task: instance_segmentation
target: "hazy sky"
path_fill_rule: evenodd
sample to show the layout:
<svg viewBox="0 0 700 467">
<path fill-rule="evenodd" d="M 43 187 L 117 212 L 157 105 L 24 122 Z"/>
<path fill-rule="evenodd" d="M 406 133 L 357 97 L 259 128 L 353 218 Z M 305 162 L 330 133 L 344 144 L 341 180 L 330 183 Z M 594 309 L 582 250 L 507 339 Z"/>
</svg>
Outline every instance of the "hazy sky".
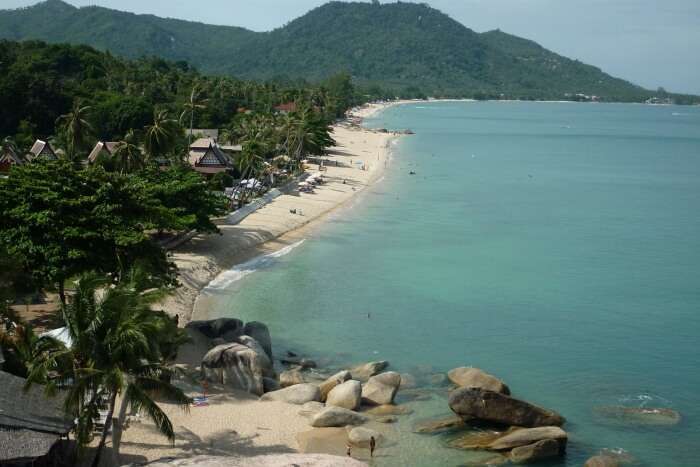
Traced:
<svg viewBox="0 0 700 467">
<path fill-rule="evenodd" d="M 534 40 L 549 49 L 561 54 L 599 67 L 611 74 L 653 89 L 662 86 L 671 91 L 700 94 L 700 0 L 426 0 L 430 5 L 443 11 L 467 26 L 479 32 L 499 28 L 504 31 Z M 76 6 L 97 5 L 139 13 L 148 13 L 209 23 L 241 26 L 258 31 L 269 30 L 280 26 L 311 9 L 326 2 L 319 0 L 67 0 Z M 0 8 L 14 8 L 33 4 L 38 0 L 0 0 Z"/>
</svg>

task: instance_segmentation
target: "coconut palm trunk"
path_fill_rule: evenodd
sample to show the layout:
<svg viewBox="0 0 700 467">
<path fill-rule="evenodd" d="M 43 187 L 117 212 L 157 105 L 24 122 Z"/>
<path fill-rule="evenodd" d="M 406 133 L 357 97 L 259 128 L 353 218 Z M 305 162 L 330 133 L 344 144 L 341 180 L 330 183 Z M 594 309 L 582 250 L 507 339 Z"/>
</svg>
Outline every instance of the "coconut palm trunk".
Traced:
<svg viewBox="0 0 700 467">
<path fill-rule="evenodd" d="M 120 456 L 119 454 L 121 441 L 126 421 L 127 411 L 129 404 L 125 397 L 123 397 L 120 402 L 119 412 L 115 421 L 112 432 L 112 460 L 114 466 L 120 465 Z"/>
<path fill-rule="evenodd" d="M 106 439 L 112 425 L 112 417 L 113 417 L 115 408 L 117 393 L 113 392 L 111 396 L 110 395 L 109 407 L 107 415 L 101 435 L 100 439 L 95 456 L 92 463 L 92 467 L 98 467 L 100 463 L 102 452 L 106 444 Z"/>
</svg>

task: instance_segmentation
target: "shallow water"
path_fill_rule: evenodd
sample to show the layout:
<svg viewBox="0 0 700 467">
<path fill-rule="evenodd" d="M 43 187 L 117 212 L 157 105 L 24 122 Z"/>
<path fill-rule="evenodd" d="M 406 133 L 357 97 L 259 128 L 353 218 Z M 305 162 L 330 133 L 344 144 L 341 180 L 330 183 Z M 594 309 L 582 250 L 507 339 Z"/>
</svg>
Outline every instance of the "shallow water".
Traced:
<svg viewBox="0 0 700 467">
<path fill-rule="evenodd" d="M 504 379 L 517 396 L 557 410 L 567 417 L 570 440 L 567 458 L 550 465 L 576 466 L 603 448 L 623 448 L 643 465 L 688 466 L 700 464 L 699 350 L 700 316 L 700 108 L 640 106 L 642 105 L 486 102 L 482 103 L 436 103 L 393 107 L 368 123 L 371 127 L 412 128 L 417 135 L 401 139 L 396 148 L 386 177 L 295 249 L 232 273 L 237 278 L 212 291 L 211 315 L 263 321 L 270 326 L 275 343 L 341 362 L 387 359 L 395 369 L 421 374 L 466 365 L 478 366 Z M 444 447 L 445 437 L 408 434 L 413 419 L 449 412 L 445 398 L 435 393 L 429 401 L 411 402 L 417 413 L 399 423 L 399 444 L 383 452 L 376 465 L 458 465 L 468 460 L 467 453 Z M 611 405 L 670 407 L 682 413 L 682 423 L 668 427 L 639 427 L 600 417 L 594 408 Z"/>
</svg>

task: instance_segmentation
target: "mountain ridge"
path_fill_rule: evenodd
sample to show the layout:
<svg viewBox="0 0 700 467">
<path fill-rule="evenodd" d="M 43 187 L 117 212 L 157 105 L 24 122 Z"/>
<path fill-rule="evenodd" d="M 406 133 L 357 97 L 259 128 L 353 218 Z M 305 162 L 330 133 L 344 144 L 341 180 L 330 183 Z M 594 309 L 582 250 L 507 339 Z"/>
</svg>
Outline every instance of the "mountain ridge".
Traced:
<svg viewBox="0 0 700 467">
<path fill-rule="evenodd" d="M 605 73 L 598 68 L 551 52 L 535 42 L 496 30 L 477 33 L 440 11 L 425 4 L 401 2 L 397 3 L 331 2 L 318 7 L 280 27 L 267 32 L 257 32 L 234 26 L 209 25 L 204 23 L 123 12 L 95 6 L 77 8 L 61 0 L 47 0 L 32 6 L 15 10 L 0 10 L 0 39 L 19 40 L 36 39 L 54 43 L 86 44 L 131 59 L 147 56 L 155 56 L 174 61 L 186 61 L 209 74 L 230 75 L 245 79 L 276 80 L 284 79 L 318 81 L 339 72 L 349 72 L 358 83 L 440 97 L 510 98 L 533 99 L 589 99 L 594 95 L 609 101 L 641 101 L 654 97 L 656 93 Z"/>
</svg>

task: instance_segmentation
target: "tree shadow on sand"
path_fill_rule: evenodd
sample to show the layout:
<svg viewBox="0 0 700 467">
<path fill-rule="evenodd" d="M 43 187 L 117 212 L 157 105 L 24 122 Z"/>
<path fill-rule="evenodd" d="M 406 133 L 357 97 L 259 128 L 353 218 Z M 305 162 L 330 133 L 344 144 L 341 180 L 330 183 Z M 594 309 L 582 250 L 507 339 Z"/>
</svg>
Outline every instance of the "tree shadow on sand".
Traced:
<svg viewBox="0 0 700 467">
<path fill-rule="evenodd" d="M 199 456 L 214 456 L 233 457 L 240 456 L 249 457 L 268 454 L 274 454 L 295 453 L 296 451 L 285 445 L 267 445 L 257 446 L 254 441 L 260 435 L 242 436 L 234 430 L 223 430 L 203 437 L 184 427 L 180 427 L 177 432 L 175 449 L 181 451 L 174 457 L 181 458 L 187 458 Z M 166 442 L 162 444 L 142 443 L 133 442 L 123 442 L 124 446 L 128 446 L 132 448 L 153 449 L 163 448 L 167 449 L 173 446 Z"/>
</svg>

